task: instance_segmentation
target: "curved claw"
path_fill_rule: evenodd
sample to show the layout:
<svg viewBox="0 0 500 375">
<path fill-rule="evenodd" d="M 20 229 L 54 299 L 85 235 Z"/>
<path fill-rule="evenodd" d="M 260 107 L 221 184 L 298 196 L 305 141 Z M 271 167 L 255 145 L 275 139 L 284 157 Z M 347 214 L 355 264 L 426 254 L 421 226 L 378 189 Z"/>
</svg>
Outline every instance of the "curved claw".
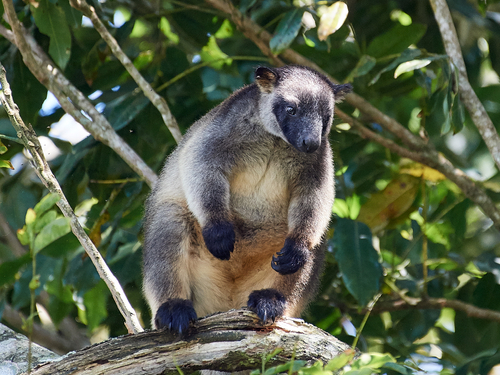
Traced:
<svg viewBox="0 0 500 375">
<path fill-rule="evenodd" d="M 277 272 L 283 275 L 292 274 L 298 271 L 306 262 L 308 258 L 308 250 L 306 247 L 298 245 L 293 239 L 287 238 L 284 246 L 282 250 L 272 257 L 271 267 Z"/>
<path fill-rule="evenodd" d="M 253 291 L 249 296 L 247 304 L 248 308 L 255 313 L 256 313 L 263 323 L 267 323 L 269 320 L 273 322 L 279 317 L 283 316 L 285 310 L 286 300 L 282 293 L 274 289 L 263 289 L 261 290 Z"/>
<path fill-rule="evenodd" d="M 169 330 L 180 334 L 188 329 L 191 321 L 195 321 L 197 317 L 196 313 L 190 300 L 180 299 L 169 299 L 158 308 L 155 317 L 155 325 L 157 329 L 167 328 Z"/>
</svg>

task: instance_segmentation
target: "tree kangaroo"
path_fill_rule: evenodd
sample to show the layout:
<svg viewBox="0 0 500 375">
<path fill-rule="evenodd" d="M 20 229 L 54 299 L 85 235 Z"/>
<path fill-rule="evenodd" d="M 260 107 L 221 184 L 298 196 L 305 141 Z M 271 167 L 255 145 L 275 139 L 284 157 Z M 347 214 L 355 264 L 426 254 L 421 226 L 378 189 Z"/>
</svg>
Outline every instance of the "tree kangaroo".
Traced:
<svg viewBox="0 0 500 375">
<path fill-rule="evenodd" d="M 334 105 L 351 90 L 351 86 L 333 84 L 323 75 L 309 68 L 298 66 L 286 66 L 279 68 L 258 67 L 255 73 L 255 82 L 239 90 L 192 125 L 177 148 L 168 158 L 158 181 L 146 203 L 144 254 L 144 292 L 153 314 L 153 327 L 158 328 L 166 327 L 175 332 L 184 332 L 196 317 L 247 305 L 264 322 L 272 321 L 281 316 L 298 316 L 314 294 L 320 277 L 324 255 L 322 239 L 329 222 L 334 196 L 334 181 L 332 155 L 328 137 L 334 114 Z"/>
</svg>

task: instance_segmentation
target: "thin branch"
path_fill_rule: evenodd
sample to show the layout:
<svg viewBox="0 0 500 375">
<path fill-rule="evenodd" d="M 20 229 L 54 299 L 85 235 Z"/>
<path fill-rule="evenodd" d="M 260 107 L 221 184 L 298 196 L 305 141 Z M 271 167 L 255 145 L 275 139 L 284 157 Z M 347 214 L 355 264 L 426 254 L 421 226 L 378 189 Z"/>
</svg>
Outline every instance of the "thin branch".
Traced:
<svg viewBox="0 0 500 375">
<path fill-rule="evenodd" d="M 98 16 L 93 7 L 89 6 L 85 0 L 70 0 L 71 6 L 80 11 L 91 20 L 95 28 L 108 45 L 116 58 L 120 61 L 130 75 L 141 89 L 146 97 L 150 100 L 160 113 L 166 126 L 170 131 L 177 143 L 179 143 L 182 137 L 182 134 L 175 118 L 172 114 L 164 98 L 157 94 L 156 92 L 136 68 L 133 63 L 122 50 L 114 37 L 109 32 Z"/>
<path fill-rule="evenodd" d="M 274 65 L 279 66 L 286 65 L 283 61 L 272 53 L 268 43 L 272 37 L 270 33 L 263 29 L 257 24 L 249 18 L 244 15 L 228 0 L 204 0 L 215 8 L 220 10 L 229 15 L 232 21 L 244 35 L 257 45 L 264 55 L 268 56 L 273 61 Z M 417 150 L 425 146 L 425 141 L 413 134 L 395 120 L 386 115 L 358 95 L 351 93 L 346 96 L 346 102 L 357 108 L 368 116 L 374 121 L 398 137 L 409 147 Z M 315 63 L 289 48 L 282 52 L 280 56 L 292 63 L 309 67 L 325 74 L 333 83 L 339 83 Z"/>
<path fill-rule="evenodd" d="M 32 156 L 35 167 L 35 171 L 41 180 L 51 193 L 57 194 L 60 198 L 57 204 L 64 215 L 70 219 L 71 229 L 93 262 L 100 276 L 106 283 L 121 313 L 125 319 L 125 323 L 130 333 L 142 332 L 142 328 L 139 322 L 134 309 L 130 304 L 121 286 L 84 230 L 66 198 L 57 180 L 53 174 L 43 154 L 41 146 L 35 132 L 31 126 L 26 126 L 20 116 L 18 108 L 13 100 L 11 90 L 6 78 L 6 73 L 4 68 L 0 63 L 0 81 L 2 88 L 0 94 L 0 99 L 17 133 Z"/>
<path fill-rule="evenodd" d="M 14 36 L 15 44 L 23 56 L 23 60 L 35 77 L 55 95 L 64 110 L 78 122 L 97 140 L 112 148 L 136 173 L 144 179 L 149 186 L 153 186 L 157 179 L 156 175 L 152 170 L 121 137 L 117 134 L 104 116 L 96 110 L 92 104 L 59 70 L 53 62 L 40 47 L 31 35 L 18 20 L 12 2 L 8 0 L 2 0 L 5 12 L 4 16 L 10 24 Z M 0 28 L 0 33 L 10 35 Z"/>
<path fill-rule="evenodd" d="M 38 344 L 55 352 L 60 354 L 64 354 L 73 350 L 82 349 L 84 346 L 79 345 L 75 347 L 74 343 L 70 339 L 63 337 L 56 332 L 48 330 L 38 323 L 33 323 L 33 341 Z M 9 305 L 7 304 L 3 310 L 2 317 L 11 327 L 21 331 L 23 324 L 26 319 L 21 313 L 15 310 Z"/>
<path fill-rule="evenodd" d="M 450 11 L 445 0 L 430 0 L 438 26 L 440 30 L 446 52 L 450 58 L 453 64 L 458 69 L 458 81 L 460 97 L 489 150 L 493 158 L 498 169 L 500 170 L 500 138 L 493 123 L 487 113 L 484 107 L 474 91 L 468 79 L 465 63 L 462 54 L 461 49 L 451 15 Z"/>
<path fill-rule="evenodd" d="M 359 95 L 353 93 L 346 95 L 346 101 L 358 109 L 374 122 L 379 124 L 400 139 L 406 147 L 401 146 L 367 129 L 359 122 L 337 109 L 336 114 L 345 121 L 351 124 L 354 131 L 364 138 L 368 138 L 380 144 L 401 156 L 406 157 L 426 165 L 439 171 L 458 186 L 469 199 L 479 206 L 488 217 L 492 219 L 495 227 L 500 231 L 500 212 L 487 194 L 460 170 L 454 167 L 452 163 L 436 150 L 433 145 L 414 135 L 399 123 L 376 108 Z M 212 6 L 224 12 L 245 36 L 251 40 L 259 47 L 263 54 L 271 58 L 275 65 L 281 66 L 285 63 L 278 57 L 273 55 L 269 47 L 269 42 L 271 38 L 271 34 L 264 30 L 260 26 L 240 12 L 229 0 L 204 0 Z M 338 82 L 321 69 L 318 65 L 291 49 L 287 49 L 280 54 L 291 63 L 310 67 L 324 74 L 334 82 Z"/>
<path fill-rule="evenodd" d="M 410 310 L 441 309 L 447 307 L 455 310 L 464 312 L 468 317 L 500 322 L 500 312 L 488 309 L 480 308 L 462 301 L 456 300 L 451 300 L 444 298 L 437 298 L 419 299 L 406 297 L 410 299 L 409 301 L 400 300 L 388 302 L 380 302 L 373 308 L 372 313 L 379 313 L 389 311 Z M 362 309 L 361 313 L 364 313 Z"/>
</svg>

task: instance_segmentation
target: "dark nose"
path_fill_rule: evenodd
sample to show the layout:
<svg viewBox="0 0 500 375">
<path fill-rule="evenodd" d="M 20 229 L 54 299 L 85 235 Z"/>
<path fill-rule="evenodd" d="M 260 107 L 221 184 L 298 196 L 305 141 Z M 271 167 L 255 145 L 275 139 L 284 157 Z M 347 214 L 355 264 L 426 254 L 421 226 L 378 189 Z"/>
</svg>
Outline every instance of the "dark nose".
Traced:
<svg viewBox="0 0 500 375">
<path fill-rule="evenodd" d="M 301 151 L 308 153 L 312 153 L 318 149 L 320 145 L 321 139 L 318 139 L 312 136 L 305 136 L 303 139 L 301 147 Z"/>
</svg>

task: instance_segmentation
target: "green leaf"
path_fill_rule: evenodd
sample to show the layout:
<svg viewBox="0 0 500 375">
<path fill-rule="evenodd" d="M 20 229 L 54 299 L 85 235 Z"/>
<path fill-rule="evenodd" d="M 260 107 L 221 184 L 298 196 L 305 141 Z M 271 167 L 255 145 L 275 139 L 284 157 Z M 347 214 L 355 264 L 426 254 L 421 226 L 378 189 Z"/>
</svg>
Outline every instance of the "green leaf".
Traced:
<svg viewBox="0 0 500 375">
<path fill-rule="evenodd" d="M 41 231 L 45 226 L 52 222 L 56 220 L 57 216 L 57 212 L 55 210 L 51 210 L 46 213 L 37 219 L 34 224 L 34 232 L 37 233 Z"/>
<path fill-rule="evenodd" d="M 226 18 L 219 29 L 214 35 L 217 39 L 223 39 L 228 38 L 233 36 L 233 28 L 230 21 Z"/>
<path fill-rule="evenodd" d="M 26 226 L 25 226 L 22 228 L 17 230 L 17 237 L 22 245 L 28 245 L 30 242 L 29 235 Z"/>
<path fill-rule="evenodd" d="M 456 95 L 453 102 L 452 111 L 451 124 L 452 122 L 453 133 L 455 134 L 461 131 L 463 128 L 465 120 L 465 111 L 464 106 L 461 100 L 459 95 Z"/>
<path fill-rule="evenodd" d="M 59 217 L 59 218 L 50 223 L 46 225 L 36 237 L 34 243 L 34 248 L 35 254 L 48 245 L 54 241 L 70 232 L 71 228 L 69 222 L 71 221 L 67 218 L 63 217 Z"/>
<path fill-rule="evenodd" d="M 346 4 L 341 1 L 337 1 L 330 6 L 321 14 L 320 21 L 318 29 L 318 37 L 320 41 L 326 40 L 328 36 L 336 32 L 344 23 L 347 17 L 348 13 L 348 8 Z"/>
<path fill-rule="evenodd" d="M 391 354 L 379 353 L 366 353 L 361 355 L 358 359 L 353 362 L 351 366 L 354 369 L 360 369 L 366 367 L 373 369 L 377 369 L 383 367 L 387 363 L 395 363 L 396 361 Z"/>
<path fill-rule="evenodd" d="M 398 78 L 401 74 L 425 67 L 431 63 L 431 59 L 415 59 L 417 60 L 408 61 L 401 64 L 397 67 L 394 74 L 394 78 Z"/>
<path fill-rule="evenodd" d="M 0 160 L 0 168 L 8 168 L 13 170 L 14 168 L 10 161 L 6 160 Z"/>
<path fill-rule="evenodd" d="M 73 28 L 77 28 L 81 27 L 83 14 L 82 13 L 71 6 L 68 0 L 64 0 L 66 1 L 58 1 L 57 4 L 61 6 L 65 13 L 67 22 L 69 26 Z"/>
<path fill-rule="evenodd" d="M 330 371 L 335 371 L 339 370 L 349 363 L 354 357 L 356 353 L 355 350 L 351 349 L 347 349 L 346 351 L 337 356 L 332 359 L 325 365 L 324 369 Z"/>
<path fill-rule="evenodd" d="M 49 53 L 56 63 L 63 71 L 69 61 L 71 49 L 71 36 L 69 27 L 66 19 L 66 15 L 60 5 L 54 4 L 47 0 L 41 0 L 38 7 L 30 7 L 37 26 L 41 32 L 50 38 L 49 49 Z"/>
<path fill-rule="evenodd" d="M 379 290 L 380 286 L 380 281 L 383 275 L 381 266 L 378 260 L 378 254 L 372 245 L 372 236 L 369 227 L 361 222 L 345 219 L 338 218 L 335 226 L 335 230 L 333 238 L 334 254 L 342 273 L 342 277 L 345 284 L 350 293 L 357 299 L 361 306 L 366 306 Z"/>
<path fill-rule="evenodd" d="M 352 81 L 355 77 L 359 77 L 364 75 L 368 73 L 376 64 L 376 59 L 371 56 L 365 55 L 363 55 L 358 62 L 356 66 L 349 74 L 345 81 L 348 82 Z"/>
<path fill-rule="evenodd" d="M 34 223 L 36 219 L 37 213 L 36 215 L 36 211 L 30 208 L 27 211 L 25 221 L 28 226 Z"/>
<path fill-rule="evenodd" d="M 372 85 L 377 82 L 382 74 L 391 70 L 398 66 L 399 64 L 412 60 L 421 55 L 421 51 L 418 49 L 407 49 L 403 52 L 402 52 L 400 56 L 395 59 L 378 73 L 375 76 L 370 82 L 369 85 Z"/>
<path fill-rule="evenodd" d="M 109 291 L 105 283 L 101 279 L 101 281 L 84 295 L 84 303 L 86 310 L 86 319 L 89 332 L 92 332 L 108 315 L 106 304 L 109 295 Z"/>
<path fill-rule="evenodd" d="M 0 264 L 0 286 L 4 285 L 8 283 L 11 283 L 15 281 L 15 276 L 21 267 L 27 264 L 31 261 L 31 257 L 29 253 L 27 253 L 17 259 Z"/>
<path fill-rule="evenodd" d="M 421 24 L 413 23 L 411 25 L 405 26 L 398 24 L 385 33 L 374 38 L 369 45 L 367 49 L 367 54 L 376 58 L 384 57 L 384 56 L 401 53 L 411 45 L 417 43 L 422 38 L 426 31 L 426 26 Z"/>
<path fill-rule="evenodd" d="M 50 209 L 61 199 L 60 196 L 54 193 L 49 193 L 41 199 L 39 203 L 37 203 L 34 209 L 34 212 L 39 216 Z"/>
<path fill-rule="evenodd" d="M 387 226 L 392 220 L 396 219 L 408 211 L 412 206 L 419 188 L 420 180 L 410 175 L 400 175 L 389 183 L 383 190 L 371 195 L 371 196 L 362 206 L 357 220 L 361 221 L 369 226 L 373 232 L 378 232 Z"/>
<path fill-rule="evenodd" d="M 172 43 L 177 44 L 179 43 L 179 36 L 172 31 L 170 24 L 166 18 L 162 17 L 160 21 L 160 29 L 163 33 Z"/>
<path fill-rule="evenodd" d="M 215 69 L 221 69 L 225 64 L 230 65 L 233 61 L 227 57 L 229 56 L 221 50 L 217 44 L 216 38 L 212 35 L 209 39 L 208 44 L 201 49 L 200 55 L 201 59 L 205 62 L 214 62 L 210 65 Z"/>
<path fill-rule="evenodd" d="M 270 41 L 270 47 L 273 54 L 277 55 L 290 46 L 293 41 L 298 34 L 301 27 L 302 16 L 305 9 L 297 8 L 290 11 L 286 12 L 283 19 L 279 23 L 276 29 L 275 35 L 273 37 Z"/>
<path fill-rule="evenodd" d="M 2 143 L 1 138 L 0 141 L 0 154 L 3 154 L 8 151 L 7 147 Z"/>
<path fill-rule="evenodd" d="M 384 369 L 388 369 L 403 375 L 410 375 L 416 373 L 413 369 L 407 366 L 396 363 L 391 362 L 387 362 L 381 367 Z"/>
</svg>

